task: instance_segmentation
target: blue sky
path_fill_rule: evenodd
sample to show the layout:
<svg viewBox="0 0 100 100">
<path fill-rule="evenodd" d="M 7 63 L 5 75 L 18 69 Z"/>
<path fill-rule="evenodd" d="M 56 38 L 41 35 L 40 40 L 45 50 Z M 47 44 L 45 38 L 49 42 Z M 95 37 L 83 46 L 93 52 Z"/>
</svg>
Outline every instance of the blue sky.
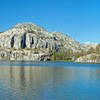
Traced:
<svg viewBox="0 0 100 100">
<path fill-rule="evenodd" d="M 0 0 L 0 31 L 4 31 L 4 30 L 8 29 L 14 25 L 14 24 L 22 22 L 32 22 L 32 23 L 40 25 L 44 27 L 49 31 L 58 31 L 67 34 L 73 38 L 77 40 L 82 43 L 88 41 L 100 43 L 100 1 L 98 0 Z"/>
</svg>

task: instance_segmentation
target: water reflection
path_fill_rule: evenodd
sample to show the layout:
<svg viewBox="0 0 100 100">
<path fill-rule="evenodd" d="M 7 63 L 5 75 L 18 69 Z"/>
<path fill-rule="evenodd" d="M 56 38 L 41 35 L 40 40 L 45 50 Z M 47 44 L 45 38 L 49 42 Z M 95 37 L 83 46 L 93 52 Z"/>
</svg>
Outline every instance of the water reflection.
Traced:
<svg viewBox="0 0 100 100">
<path fill-rule="evenodd" d="M 66 100 L 65 98 L 68 98 L 67 92 L 71 93 L 71 94 L 74 98 L 75 94 L 75 92 L 73 95 L 73 87 L 77 89 L 77 88 L 81 88 L 76 84 L 81 84 L 79 85 L 84 87 L 82 88 L 85 88 L 91 85 L 95 85 L 100 86 L 96 84 L 98 83 L 99 85 L 100 81 L 100 69 L 96 68 L 86 68 L 62 67 L 44 67 L 26 66 L 4 66 L 2 67 L 1 65 L 0 70 L 0 98 L 5 99 L 3 100 L 8 99 L 12 100 L 15 99 L 26 100 L 28 99 L 33 100 L 34 98 L 38 98 L 38 100 L 42 100 L 43 99 L 40 99 L 42 93 L 42 96 L 46 97 L 47 93 L 50 95 L 52 94 L 53 96 L 53 98 L 51 99 L 56 98 L 53 100 L 62 100 L 59 96 L 61 96 L 60 95 Z M 48 100 L 51 100 L 49 96 Z M 65 87 L 65 91 L 64 93 L 64 89 Z M 44 98 L 43 100 L 47 100 Z M 79 99 L 77 98 L 77 100 L 81 100 Z M 54 94 L 50 93 L 53 92 Z M 61 99 L 58 99 L 58 97 L 60 98 Z M 100 88 L 100 87 L 98 88 L 99 90 Z M 82 90 L 77 90 L 80 91 Z M 61 94 L 59 94 L 60 92 Z M 70 95 L 69 97 L 71 97 Z M 71 100 L 71 98 L 69 99 Z"/>
</svg>

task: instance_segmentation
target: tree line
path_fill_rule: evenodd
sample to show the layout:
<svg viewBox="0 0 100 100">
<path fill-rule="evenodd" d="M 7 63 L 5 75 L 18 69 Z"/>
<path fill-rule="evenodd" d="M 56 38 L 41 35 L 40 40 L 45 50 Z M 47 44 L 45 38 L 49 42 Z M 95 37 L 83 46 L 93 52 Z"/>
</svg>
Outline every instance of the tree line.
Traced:
<svg viewBox="0 0 100 100">
<path fill-rule="evenodd" d="M 71 50 L 63 50 L 63 49 L 58 51 L 57 53 L 55 50 L 56 49 L 53 49 L 51 59 L 54 60 L 74 60 L 78 58 L 79 57 L 87 55 L 92 53 L 99 54 L 100 54 L 100 44 L 99 44 L 95 47 L 97 48 L 90 48 L 89 50 L 85 51 L 86 50 L 81 50 L 78 52 L 74 52 Z"/>
<path fill-rule="evenodd" d="M 100 54 L 100 44 L 99 44 L 95 47 L 97 48 L 92 48 L 92 47 L 87 51 L 81 50 L 81 51 L 76 53 L 75 56 L 77 58 L 81 56 L 83 56 L 94 53 L 96 54 Z"/>
</svg>

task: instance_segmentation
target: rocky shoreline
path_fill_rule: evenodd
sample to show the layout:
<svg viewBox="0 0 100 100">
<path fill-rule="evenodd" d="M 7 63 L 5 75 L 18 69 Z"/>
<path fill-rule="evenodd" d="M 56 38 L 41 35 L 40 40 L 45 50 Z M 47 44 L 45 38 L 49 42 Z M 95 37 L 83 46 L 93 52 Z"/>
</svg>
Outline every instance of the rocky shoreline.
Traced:
<svg viewBox="0 0 100 100">
<path fill-rule="evenodd" d="M 8 50 L 1 50 L 0 53 L 0 60 L 5 60 L 9 61 L 7 60 L 14 61 L 47 61 L 48 59 L 48 55 L 47 54 L 42 52 L 43 51 L 40 51 L 36 52 L 38 51 L 28 50 L 22 50 L 24 49 L 20 50 L 12 50 L 6 49 Z"/>
<path fill-rule="evenodd" d="M 85 56 L 80 57 L 75 60 L 75 62 L 86 63 L 100 63 L 100 55 L 98 55 L 94 53 L 93 54 L 89 54 Z"/>
</svg>

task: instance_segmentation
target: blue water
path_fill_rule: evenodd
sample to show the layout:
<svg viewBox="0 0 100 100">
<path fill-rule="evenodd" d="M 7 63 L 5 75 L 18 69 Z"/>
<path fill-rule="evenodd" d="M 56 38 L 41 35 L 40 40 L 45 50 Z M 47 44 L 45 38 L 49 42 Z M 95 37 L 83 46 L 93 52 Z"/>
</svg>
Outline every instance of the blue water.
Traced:
<svg viewBox="0 0 100 100">
<path fill-rule="evenodd" d="M 1 61 L 0 64 L 0 100 L 100 100 L 100 64 L 81 63 L 69 62 L 64 61 L 48 62 L 7 62 Z"/>
</svg>

